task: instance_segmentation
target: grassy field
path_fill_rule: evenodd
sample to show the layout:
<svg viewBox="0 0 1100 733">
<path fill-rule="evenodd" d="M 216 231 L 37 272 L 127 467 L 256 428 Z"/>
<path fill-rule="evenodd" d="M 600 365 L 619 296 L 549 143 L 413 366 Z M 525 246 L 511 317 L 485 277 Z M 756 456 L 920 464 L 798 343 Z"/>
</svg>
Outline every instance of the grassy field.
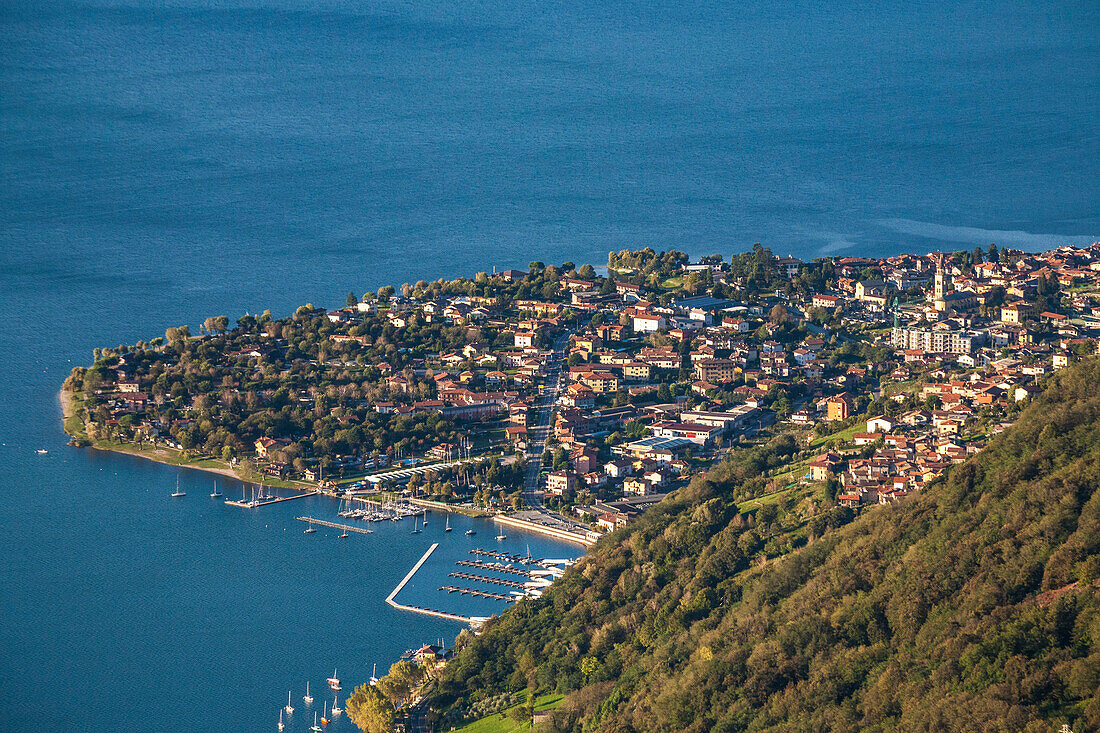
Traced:
<svg viewBox="0 0 1100 733">
<path fill-rule="evenodd" d="M 861 415 L 858 420 L 852 426 L 828 435 L 817 438 L 810 443 L 810 447 L 815 449 L 824 445 L 826 441 L 833 440 L 838 444 L 847 443 L 851 442 L 855 433 L 866 431 L 866 425 L 867 415 Z"/>
<path fill-rule="evenodd" d="M 738 504 L 738 512 L 743 513 L 750 511 L 763 506 L 777 503 L 790 494 L 795 490 L 796 486 L 789 486 L 781 490 L 752 499 L 747 500 Z"/>
<path fill-rule="evenodd" d="M 496 714 L 474 721 L 455 729 L 456 733 L 517 733 L 531 730 L 532 726 L 530 721 L 518 723 L 508 716 L 508 710 L 503 713 Z M 549 694 L 540 696 L 535 699 L 535 711 L 543 711 L 553 709 L 559 706 L 563 699 L 562 695 Z"/>
</svg>

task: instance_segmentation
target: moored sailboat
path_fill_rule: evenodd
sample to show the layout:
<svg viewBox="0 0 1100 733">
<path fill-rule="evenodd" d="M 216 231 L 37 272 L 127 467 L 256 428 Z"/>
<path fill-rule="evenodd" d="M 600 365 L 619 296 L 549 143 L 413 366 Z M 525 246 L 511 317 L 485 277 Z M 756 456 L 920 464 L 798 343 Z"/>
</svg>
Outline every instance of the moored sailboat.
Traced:
<svg viewBox="0 0 1100 733">
<path fill-rule="evenodd" d="M 312 705 L 314 698 L 311 696 L 309 688 L 309 682 L 307 681 L 306 693 L 303 698 L 304 701 L 307 706 Z"/>
<path fill-rule="evenodd" d="M 334 672 L 332 677 L 328 678 L 326 681 L 330 688 L 334 690 L 341 690 L 340 680 L 337 676 L 337 671 L 334 667 Z"/>
</svg>

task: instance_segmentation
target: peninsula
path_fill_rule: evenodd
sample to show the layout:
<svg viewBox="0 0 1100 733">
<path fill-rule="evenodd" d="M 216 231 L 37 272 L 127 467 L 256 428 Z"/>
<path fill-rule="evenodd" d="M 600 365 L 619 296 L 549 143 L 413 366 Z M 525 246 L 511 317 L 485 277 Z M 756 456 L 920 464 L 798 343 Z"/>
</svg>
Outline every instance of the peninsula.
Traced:
<svg viewBox="0 0 1100 733">
<path fill-rule="evenodd" d="M 1100 245 L 1034 254 L 996 249 L 871 258 L 825 258 L 804 262 L 757 247 L 727 259 L 717 254 L 692 262 L 682 252 L 612 251 L 605 277 L 589 265 L 531 263 L 527 269 L 392 286 L 348 298 L 338 310 L 304 305 L 288 316 L 208 317 L 194 333 L 184 325 L 128 347 L 95 349 L 92 366 L 74 368 L 64 385 L 65 428 L 74 443 L 284 486 L 340 493 L 350 488 L 389 489 L 449 505 L 491 510 L 503 520 L 585 544 L 629 522 L 726 456 L 760 455 L 737 498 L 747 508 L 816 507 L 814 523 L 837 522 L 838 512 L 901 499 L 981 449 L 989 438 L 1007 427 L 1047 374 L 1093 351 L 1100 328 Z"/>
<path fill-rule="evenodd" d="M 1086 628 L 1097 598 L 1096 494 L 1077 478 L 1096 473 L 1096 346 L 1100 331 L 1100 245 L 1033 254 L 996 248 L 884 258 L 824 258 L 805 263 L 758 247 L 729 259 L 644 250 L 610 253 L 606 277 L 571 263 L 393 287 L 355 296 L 336 311 L 305 305 L 289 317 L 212 317 L 194 335 L 183 325 L 132 347 L 96 350 L 92 367 L 74 369 L 64 385 L 65 426 L 75 443 L 334 493 L 389 489 L 449 506 L 488 509 L 500 520 L 595 547 L 557 582 L 456 640 L 457 653 L 429 646 L 347 699 L 348 717 L 366 731 L 390 731 L 401 717 L 411 726 L 459 726 L 504 712 L 520 727 L 535 719 L 543 730 L 668 730 L 743 730 L 798 721 L 813 728 L 929 727 L 963 714 L 979 728 L 994 720 L 1100 723 L 1093 685 L 1098 639 Z M 1033 499 L 1058 510 L 1057 532 L 1038 529 Z M 1029 624 L 1051 633 L 1015 633 Z M 916 704 L 934 691 L 937 704 Z"/>
</svg>

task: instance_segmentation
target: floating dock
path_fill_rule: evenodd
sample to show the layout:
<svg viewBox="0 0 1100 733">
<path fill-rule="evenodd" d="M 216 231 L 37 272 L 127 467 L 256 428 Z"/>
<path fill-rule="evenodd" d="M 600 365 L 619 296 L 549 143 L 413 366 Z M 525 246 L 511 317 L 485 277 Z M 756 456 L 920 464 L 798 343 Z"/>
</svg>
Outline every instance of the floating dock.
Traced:
<svg viewBox="0 0 1100 733">
<path fill-rule="evenodd" d="M 526 587 L 524 583 L 515 581 L 483 576 L 462 572 L 450 572 L 448 577 L 454 577 L 466 580 L 471 580 L 520 589 L 524 589 Z"/>
<path fill-rule="evenodd" d="M 457 592 L 464 595 L 469 595 L 503 601 L 510 602 L 514 602 L 518 599 L 514 596 L 454 586 L 447 585 L 439 588 L 440 591 L 446 591 L 449 593 L 453 593 Z"/>
<path fill-rule="evenodd" d="M 349 525 L 342 524 L 310 517 L 295 517 L 297 521 L 309 522 L 309 523 L 341 530 L 363 534 L 368 534 L 373 533 L 373 530 L 363 528 Z"/>
<path fill-rule="evenodd" d="M 502 561 L 526 564 L 537 564 L 541 562 L 541 559 L 514 554 L 504 553 L 498 550 L 497 551 L 487 550 L 480 548 L 476 548 L 468 552 L 475 555 L 489 557 Z"/>
<path fill-rule="evenodd" d="M 474 561 L 458 560 L 455 565 L 494 571 L 528 578 L 531 577 L 530 572 L 521 569 L 505 567 L 479 561 Z"/>
</svg>

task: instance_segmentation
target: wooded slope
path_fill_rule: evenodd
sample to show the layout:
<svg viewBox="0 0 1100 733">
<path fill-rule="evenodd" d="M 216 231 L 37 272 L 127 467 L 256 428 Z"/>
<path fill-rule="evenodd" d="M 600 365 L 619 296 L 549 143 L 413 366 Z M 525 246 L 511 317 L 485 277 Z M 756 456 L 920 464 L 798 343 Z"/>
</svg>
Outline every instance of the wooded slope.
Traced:
<svg viewBox="0 0 1100 733">
<path fill-rule="evenodd" d="M 1094 359 L 1058 374 L 1012 428 L 992 441 L 986 450 L 905 503 L 868 510 L 851 522 L 839 508 L 806 521 L 776 513 L 738 514 L 732 498 L 740 485 L 792 452 L 780 439 L 727 462 L 627 528 L 599 542 L 587 557 L 537 601 L 520 603 L 469 644 L 448 667 L 434 703 L 438 709 L 459 708 L 478 696 L 513 688 L 570 693 L 549 729 L 603 731 L 835 731 L 878 730 L 1053 731 L 1065 721 L 1076 731 L 1100 729 L 1100 407 L 1100 361 Z"/>
</svg>

